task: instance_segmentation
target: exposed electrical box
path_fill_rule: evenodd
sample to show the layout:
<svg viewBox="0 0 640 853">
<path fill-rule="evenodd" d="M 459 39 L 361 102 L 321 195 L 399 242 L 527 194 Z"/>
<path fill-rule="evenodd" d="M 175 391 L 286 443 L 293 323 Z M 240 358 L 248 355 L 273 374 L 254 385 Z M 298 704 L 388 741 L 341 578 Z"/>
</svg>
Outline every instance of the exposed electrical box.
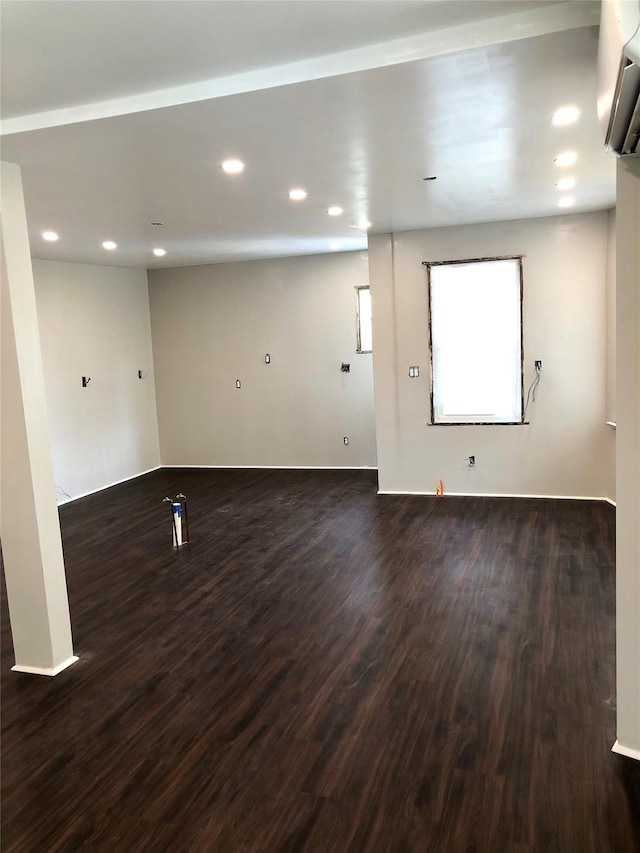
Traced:
<svg viewBox="0 0 640 853">
<path fill-rule="evenodd" d="M 87 387 L 90 381 L 90 377 L 82 376 L 82 387 L 85 388 Z"/>
<path fill-rule="evenodd" d="M 266 353 L 264 358 L 265 364 L 270 364 L 271 360 L 271 357 L 269 353 Z"/>
<path fill-rule="evenodd" d="M 236 389 L 240 389 L 241 387 L 241 383 L 240 379 L 236 379 L 235 385 Z"/>
<path fill-rule="evenodd" d="M 351 364 L 342 362 L 341 365 L 341 372 L 345 373 L 349 373 L 350 371 L 350 365 Z"/>
<path fill-rule="evenodd" d="M 542 360 L 535 360 L 534 363 L 534 367 L 537 372 L 540 372 L 542 369 Z"/>
<path fill-rule="evenodd" d="M 346 435 L 343 439 L 344 446 L 345 445 L 349 445 L 349 437 L 347 436 Z"/>
<path fill-rule="evenodd" d="M 410 366 L 409 369 L 409 377 L 411 378 L 415 378 L 419 377 L 419 366 L 415 365 L 416 366 Z"/>
</svg>

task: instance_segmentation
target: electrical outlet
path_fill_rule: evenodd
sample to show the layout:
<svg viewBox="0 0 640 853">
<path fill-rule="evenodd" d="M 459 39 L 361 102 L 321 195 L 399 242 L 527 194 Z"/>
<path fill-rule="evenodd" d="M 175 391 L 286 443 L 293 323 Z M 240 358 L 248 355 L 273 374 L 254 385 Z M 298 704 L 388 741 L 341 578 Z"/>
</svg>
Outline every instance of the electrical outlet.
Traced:
<svg viewBox="0 0 640 853">
<path fill-rule="evenodd" d="M 534 366 L 535 370 L 539 372 L 540 371 L 542 370 L 542 360 L 535 360 L 534 362 Z"/>
<path fill-rule="evenodd" d="M 236 390 L 241 388 L 241 383 L 240 379 L 237 379 L 235 383 Z"/>
<path fill-rule="evenodd" d="M 344 445 L 349 445 L 349 438 L 348 436 L 344 436 L 343 441 Z"/>
<path fill-rule="evenodd" d="M 271 360 L 271 357 L 269 353 L 266 353 L 264 358 L 265 364 L 270 364 Z"/>
<path fill-rule="evenodd" d="M 409 367 L 409 377 L 411 378 L 415 378 L 419 377 L 419 366 L 415 365 Z"/>
<path fill-rule="evenodd" d="M 469 462 L 469 466 L 472 467 L 475 465 L 475 455 L 470 455 L 468 458 Z"/>
</svg>

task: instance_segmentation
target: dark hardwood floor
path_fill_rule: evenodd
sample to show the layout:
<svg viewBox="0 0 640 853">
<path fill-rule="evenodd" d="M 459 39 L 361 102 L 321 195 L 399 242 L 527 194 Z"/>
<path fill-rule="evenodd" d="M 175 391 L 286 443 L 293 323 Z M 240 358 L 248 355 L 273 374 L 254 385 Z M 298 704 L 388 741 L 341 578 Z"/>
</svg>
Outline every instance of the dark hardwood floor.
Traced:
<svg viewBox="0 0 640 853">
<path fill-rule="evenodd" d="M 224 853 L 522 853 L 602 853 L 640 850 L 640 764 L 609 752 L 615 738 L 614 509 L 601 503 L 498 499 L 376 496 L 374 472 L 229 471 L 163 470 L 60 508 L 75 642 L 80 661 L 54 679 L 13 673 L 9 626 L 3 602 L 3 845 L 5 853 L 181 851 Z M 160 500 L 181 490 L 189 496 L 191 543 L 177 554 L 171 547 L 170 514 Z"/>
</svg>

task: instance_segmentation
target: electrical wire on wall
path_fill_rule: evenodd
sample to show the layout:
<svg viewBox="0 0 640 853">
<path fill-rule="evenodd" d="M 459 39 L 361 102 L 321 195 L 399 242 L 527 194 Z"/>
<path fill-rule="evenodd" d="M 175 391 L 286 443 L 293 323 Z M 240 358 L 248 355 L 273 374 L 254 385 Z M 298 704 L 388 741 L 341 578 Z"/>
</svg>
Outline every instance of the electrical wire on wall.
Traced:
<svg viewBox="0 0 640 853">
<path fill-rule="evenodd" d="M 536 403 L 536 393 L 540 381 L 542 369 L 540 365 L 536 364 L 535 371 L 536 371 L 536 375 L 529 387 L 526 398 L 523 421 L 524 419 L 526 421 L 528 409 L 530 402 Z"/>
</svg>

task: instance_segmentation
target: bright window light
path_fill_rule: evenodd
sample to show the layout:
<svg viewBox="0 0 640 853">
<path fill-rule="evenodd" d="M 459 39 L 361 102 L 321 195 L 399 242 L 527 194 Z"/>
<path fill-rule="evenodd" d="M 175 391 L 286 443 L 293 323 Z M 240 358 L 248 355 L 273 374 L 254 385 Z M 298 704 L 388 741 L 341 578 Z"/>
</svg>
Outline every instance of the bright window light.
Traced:
<svg viewBox="0 0 640 853">
<path fill-rule="evenodd" d="M 432 400 L 432 422 L 438 424 L 473 423 L 522 423 L 522 325 L 521 258 L 504 259 L 428 264 L 433 395 Z"/>
<path fill-rule="evenodd" d="M 357 346 L 356 351 L 359 353 L 365 353 L 372 352 L 372 318 L 371 297 L 370 288 L 367 286 L 356 287 L 357 297 Z"/>
</svg>

